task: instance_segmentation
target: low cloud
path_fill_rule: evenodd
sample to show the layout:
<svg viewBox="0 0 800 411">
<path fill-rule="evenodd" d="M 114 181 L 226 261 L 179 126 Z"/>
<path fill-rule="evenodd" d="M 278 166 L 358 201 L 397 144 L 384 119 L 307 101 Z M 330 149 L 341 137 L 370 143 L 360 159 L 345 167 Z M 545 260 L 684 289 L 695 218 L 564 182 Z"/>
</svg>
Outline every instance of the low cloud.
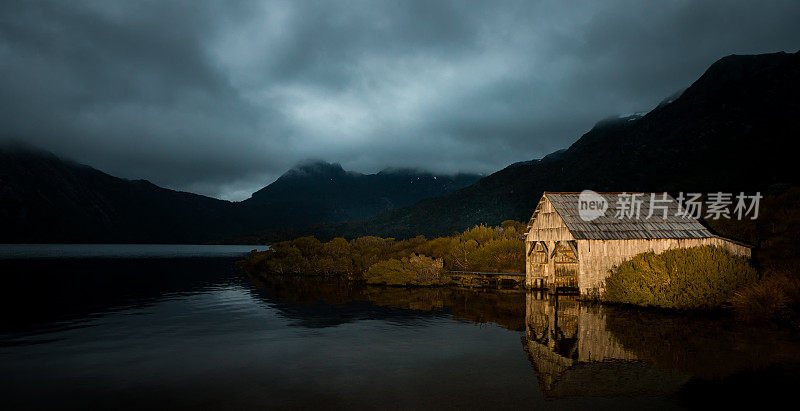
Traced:
<svg viewBox="0 0 800 411">
<path fill-rule="evenodd" d="M 572 143 L 598 120 L 610 115 L 650 109 L 666 96 L 691 84 L 712 62 L 725 55 L 797 50 L 800 33 L 800 6 L 795 2 L 602 2 L 488 2 L 484 4 L 439 1 L 359 2 L 242 1 L 129 2 L 105 0 L 68 2 L 49 1 L 7 2 L 0 5 L 0 94 L 2 137 L 22 140 L 123 177 L 148 179 L 159 185 L 230 199 L 243 199 L 302 159 L 319 158 L 339 162 L 347 169 L 371 173 L 386 167 L 413 167 L 448 173 L 463 171 L 489 173 L 516 161 L 538 158 Z"/>
</svg>

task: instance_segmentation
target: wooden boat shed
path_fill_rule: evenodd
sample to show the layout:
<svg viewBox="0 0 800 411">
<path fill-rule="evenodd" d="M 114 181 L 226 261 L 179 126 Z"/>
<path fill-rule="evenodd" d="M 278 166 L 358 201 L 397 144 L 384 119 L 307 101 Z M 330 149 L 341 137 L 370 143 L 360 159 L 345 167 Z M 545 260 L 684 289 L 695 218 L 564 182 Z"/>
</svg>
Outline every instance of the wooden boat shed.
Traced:
<svg viewBox="0 0 800 411">
<path fill-rule="evenodd" d="M 581 218 L 578 208 L 579 192 L 544 192 L 529 222 L 526 237 L 526 288 L 546 288 L 550 290 L 567 289 L 577 290 L 584 295 L 597 295 L 602 293 L 604 281 L 610 273 L 611 268 L 638 254 L 651 251 L 657 253 L 670 249 L 709 245 L 725 248 L 734 254 L 750 258 L 751 250 L 747 245 L 714 235 L 698 221 L 686 216 L 679 215 L 679 203 L 668 195 L 668 202 L 660 202 L 658 206 L 667 208 L 667 218 L 663 218 L 663 209 L 654 210 L 654 217 L 649 219 L 643 218 L 649 214 L 651 193 L 641 193 L 642 200 L 639 218 L 620 218 L 616 216 L 616 204 L 620 193 L 598 193 L 609 204 L 604 214 L 590 221 Z M 664 193 L 655 193 L 659 200 Z"/>
</svg>

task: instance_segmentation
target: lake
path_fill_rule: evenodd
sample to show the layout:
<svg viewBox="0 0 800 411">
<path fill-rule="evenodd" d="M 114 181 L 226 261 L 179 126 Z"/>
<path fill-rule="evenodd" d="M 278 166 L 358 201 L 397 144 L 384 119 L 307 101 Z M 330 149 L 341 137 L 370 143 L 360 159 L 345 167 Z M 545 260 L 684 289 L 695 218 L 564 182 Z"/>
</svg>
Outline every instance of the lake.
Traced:
<svg viewBox="0 0 800 411">
<path fill-rule="evenodd" d="M 791 396 L 800 379 L 800 339 L 786 331 L 743 326 L 722 315 L 703 315 L 646 310 L 581 303 L 573 298 L 513 290 L 367 287 L 329 279 L 289 277 L 260 280 L 243 277 L 233 261 L 255 246 L 138 246 L 134 245 L 2 246 L 2 322 L 0 326 L 0 408 L 196 408 L 507 409 L 551 408 L 564 409 L 651 409 L 724 406 L 752 401 L 760 406 Z"/>
</svg>

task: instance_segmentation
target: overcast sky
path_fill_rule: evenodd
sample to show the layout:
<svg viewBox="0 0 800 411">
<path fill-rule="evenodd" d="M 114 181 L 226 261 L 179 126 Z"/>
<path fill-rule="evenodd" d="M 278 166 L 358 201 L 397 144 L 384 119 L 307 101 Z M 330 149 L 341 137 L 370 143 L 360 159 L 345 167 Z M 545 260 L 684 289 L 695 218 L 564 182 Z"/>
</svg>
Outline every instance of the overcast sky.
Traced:
<svg viewBox="0 0 800 411">
<path fill-rule="evenodd" d="M 29 143 L 125 178 L 146 178 L 159 185 L 235 200 L 246 198 L 301 160 L 316 159 L 339 162 L 348 170 L 374 172 L 386 167 L 415 167 L 438 172 L 493 172 L 515 161 L 534 159 L 573 143 L 597 121 L 611 115 L 652 109 L 663 98 L 689 85 L 713 62 L 726 55 L 798 50 L 800 44 L 800 2 L 622 1 L 525 1 L 521 2 L 431 1 L 135 1 L 8 1 L 0 2 L 0 136 Z"/>
</svg>

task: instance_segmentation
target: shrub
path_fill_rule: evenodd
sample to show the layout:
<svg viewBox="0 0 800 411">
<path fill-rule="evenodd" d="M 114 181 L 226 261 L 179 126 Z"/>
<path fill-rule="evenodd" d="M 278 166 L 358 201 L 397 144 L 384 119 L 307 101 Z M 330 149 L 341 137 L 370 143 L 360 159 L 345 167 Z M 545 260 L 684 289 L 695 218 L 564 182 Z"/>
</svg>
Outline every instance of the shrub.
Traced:
<svg viewBox="0 0 800 411">
<path fill-rule="evenodd" d="M 444 274 L 443 263 L 441 259 L 433 259 L 425 256 L 412 254 L 409 258 L 383 260 L 371 266 L 364 275 L 364 278 L 368 284 L 403 285 L 415 285 L 419 286 L 428 285 L 441 285 L 447 283 L 447 278 Z"/>
<path fill-rule="evenodd" d="M 527 225 L 521 222 L 513 220 L 506 220 L 501 223 L 502 235 L 507 238 L 513 238 L 521 240 L 524 240 L 524 235 L 527 230 Z"/>
<path fill-rule="evenodd" d="M 458 239 L 463 242 L 466 242 L 472 240 L 476 242 L 480 245 L 484 244 L 491 240 L 497 239 L 500 235 L 499 230 L 486 226 L 481 224 L 467 230 L 458 236 Z"/>
<path fill-rule="evenodd" d="M 409 281 L 420 284 L 438 282 L 426 272 L 420 271 L 420 267 L 430 264 L 426 259 L 433 259 L 442 271 L 444 266 L 451 270 L 506 272 L 524 272 L 524 242 L 520 233 L 525 226 L 519 222 L 505 221 L 502 226 L 494 228 L 480 225 L 453 237 L 442 237 L 428 240 L 421 236 L 405 240 L 367 236 L 348 241 L 340 237 L 324 243 L 313 237 L 306 237 L 270 244 L 271 250 L 253 253 L 238 263 L 249 273 L 258 275 L 279 274 L 338 276 L 354 280 L 365 279 L 364 275 L 374 266 L 380 263 L 373 271 L 373 277 L 382 269 L 387 276 L 387 283 L 394 283 L 394 277 L 399 276 L 398 282 L 405 283 Z M 393 270 L 398 271 L 391 275 L 386 274 Z"/>
<path fill-rule="evenodd" d="M 307 256 L 314 255 L 318 254 L 322 247 L 321 241 L 312 236 L 298 238 L 291 241 L 292 246 L 293 246 L 300 250 L 302 255 Z"/>
<path fill-rule="evenodd" d="M 450 237 L 440 237 L 425 242 L 415 247 L 415 252 L 418 254 L 422 254 L 436 258 L 444 259 L 449 256 L 449 254 L 453 246 L 455 240 Z"/>
<path fill-rule="evenodd" d="M 668 250 L 659 254 L 650 252 L 638 255 L 614 268 L 605 283 L 605 300 L 611 302 L 679 309 L 719 307 L 728 301 L 737 289 L 755 283 L 758 275 L 745 258 L 736 256 L 724 249 L 710 246 Z"/>
<path fill-rule="evenodd" d="M 451 269 L 464 271 L 471 270 L 475 267 L 474 260 L 474 256 L 480 245 L 473 238 L 465 241 L 461 240 L 457 240 L 453 242 L 447 259 L 448 265 Z"/>
<path fill-rule="evenodd" d="M 523 241 L 507 238 L 503 238 L 490 241 L 475 251 L 473 265 L 470 270 L 474 271 L 507 272 L 524 272 L 525 262 L 525 246 Z"/>
</svg>

